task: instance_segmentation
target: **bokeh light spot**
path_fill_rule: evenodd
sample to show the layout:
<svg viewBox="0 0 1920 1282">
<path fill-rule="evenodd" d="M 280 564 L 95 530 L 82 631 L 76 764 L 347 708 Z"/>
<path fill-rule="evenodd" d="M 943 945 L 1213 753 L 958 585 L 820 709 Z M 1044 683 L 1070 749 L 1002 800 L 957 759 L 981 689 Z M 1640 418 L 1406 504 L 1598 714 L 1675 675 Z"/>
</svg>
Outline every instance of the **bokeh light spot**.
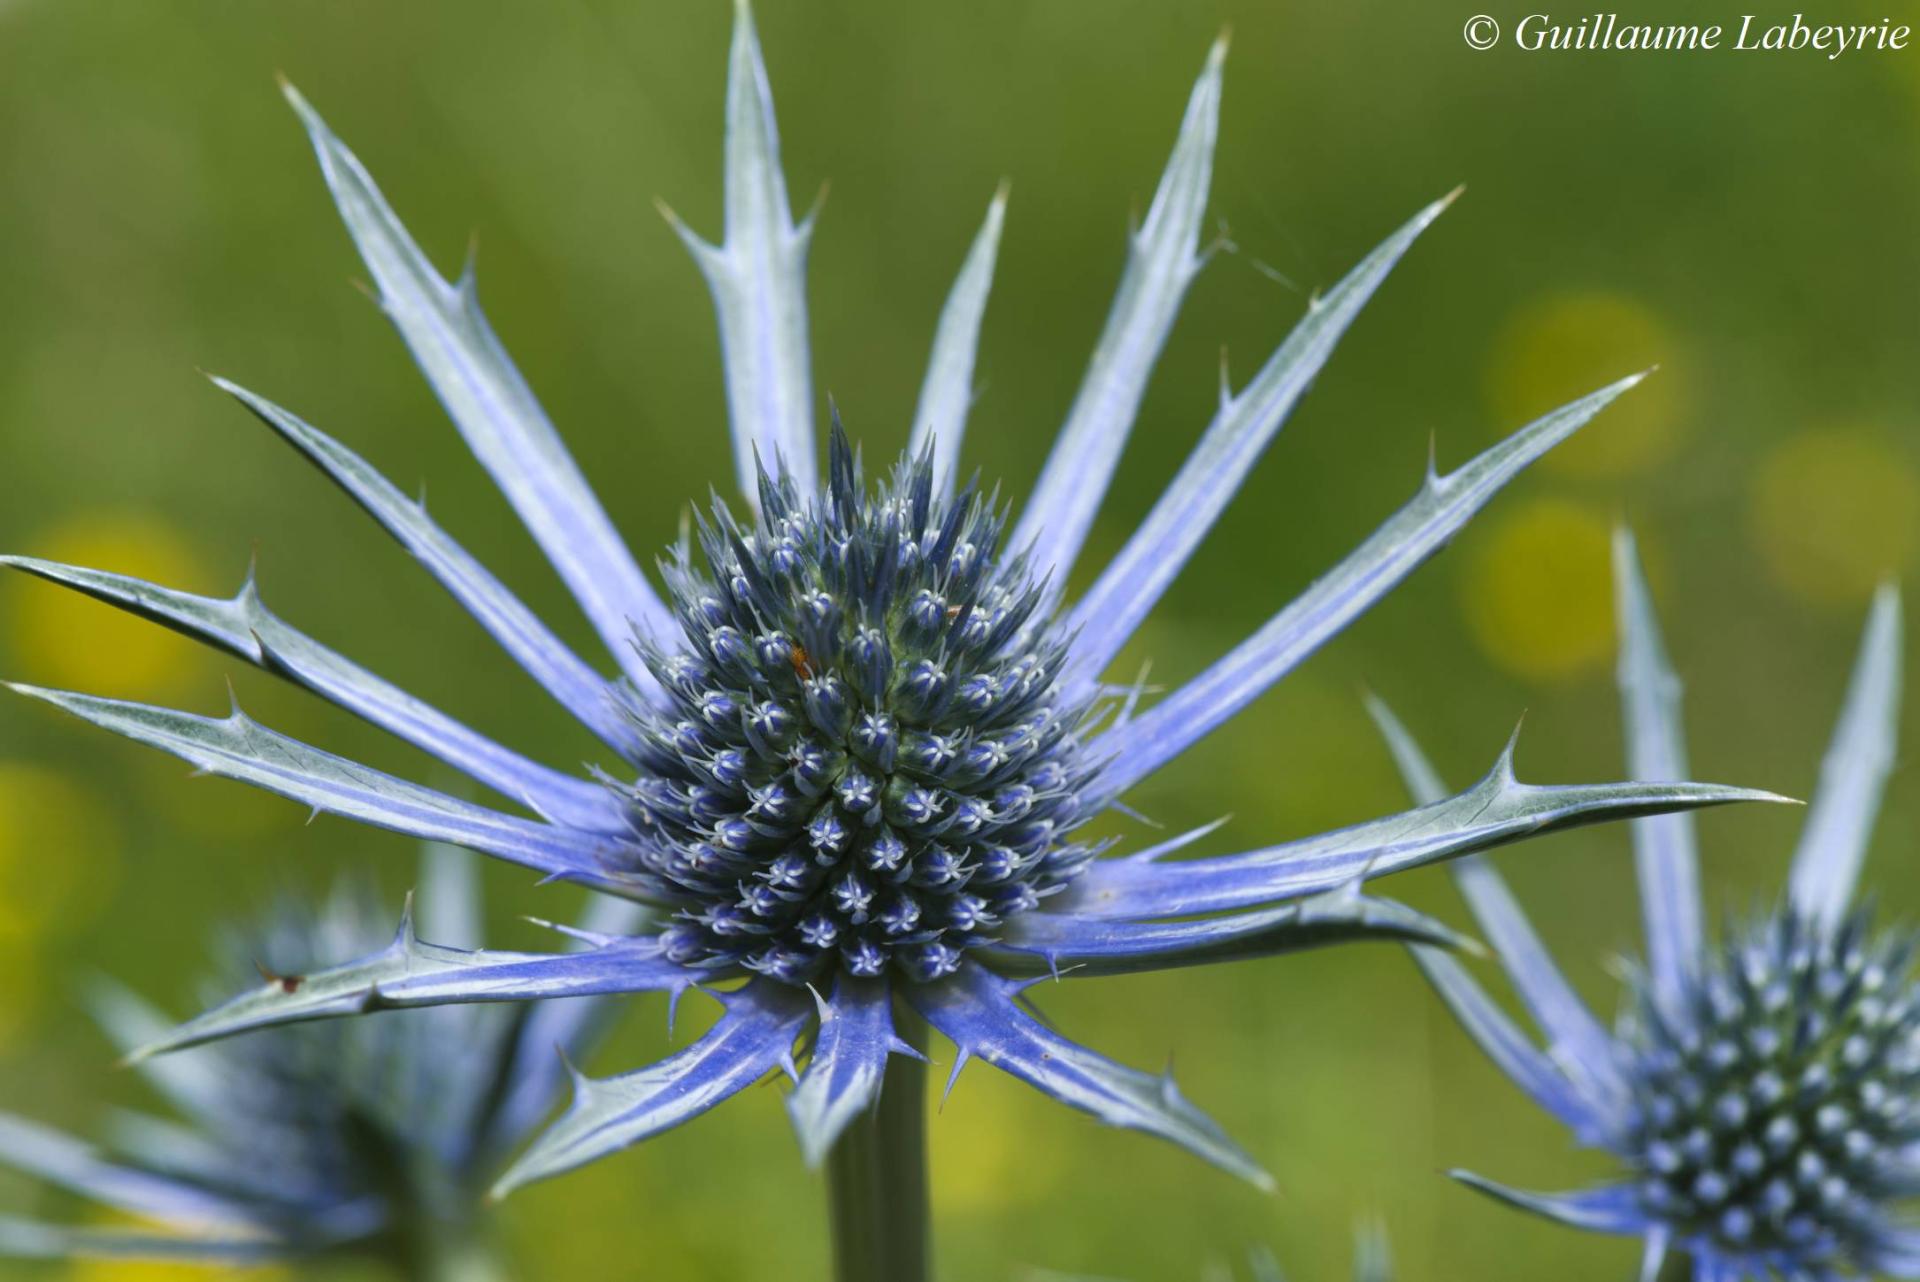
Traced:
<svg viewBox="0 0 1920 1282">
<path fill-rule="evenodd" d="M 930 1188 L 936 1222 L 948 1215 L 989 1213 L 1006 1204 L 1009 1188 L 1019 1186 L 1025 1193 L 1057 1183 L 1061 1172 L 1059 1159 L 1051 1145 L 1034 1143 L 1035 1128 L 1060 1120 L 1050 1104 L 1019 1083 L 994 1078 L 976 1069 L 965 1084 L 976 1096 L 968 1100 L 964 1123 L 958 1124 L 936 1073 L 927 1099 L 927 1126 L 935 1145 L 934 1168 L 939 1174 Z"/>
<path fill-rule="evenodd" d="M 15 574 L 5 597 L 6 629 L 19 669 L 37 682 L 158 700 L 178 693 L 194 669 L 198 648 L 184 637 L 60 586 L 25 581 Z M 34 554 L 47 559 L 136 576 L 171 587 L 203 588 L 207 577 L 194 554 L 170 525 L 139 513 L 109 510 L 78 514 L 40 532 L 26 544 Z"/>
<path fill-rule="evenodd" d="M 1609 408 L 1598 421 L 1549 453 L 1539 466 L 1568 475 L 1603 478 L 1630 475 L 1670 456 L 1686 412 L 1685 382 L 1677 369 L 1678 345 L 1670 331 L 1645 304 L 1621 294 L 1592 292 L 1549 296 L 1523 306 L 1509 320 L 1491 349 L 1486 372 L 1486 394 L 1499 431 L 1505 432 L 1626 375 L 1658 365 L 1664 368 Z"/>
<path fill-rule="evenodd" d="M 0 1051 L 6 1050 L 30 1030 L 39 1004 L 40 967 L 31 940 L 0 934 Z"/>
<path fill-rule="evenodd" d="M 118 834 L 100 799 L 82 784 L 49 768 L 17 761 L 0 761 L 0 939 L 30 941 L 81 926 L 100 909 L 115 879 L 118 866 Z"/>
<path fill-rule="evenodd" d="M 1575 678 L 1603 664 L 1612 654 L 1613 638 L 1609 523 L 1593 510 L 1565 499 L 1549 498 L 1509 507 L 1498 513 L 1473 545 L 1462 584 L 1462 605 L 1471 631 L 1480 648 L 1501 667 L 1528 680 L 1553 681 Z"/>
<path fill-rule="evenodd" d="M 1920 532 L 1920 479 L 1912 459 L 1882 432 L 1866 428 L 1835 428 L 1803 432 L 1777 445 L 1763 459 L 1754 477 L 1750 509 L 1751 531 L 1771 578 L 1802 600 L 1825 605 L 1851 605 L 1867 598 L 1882 578 L 1900 572 L 1912 559 Z"/>
<path fill-rule="evenodd" d="M 196 837 L 209 839 L 209 853 L 231 852 L 248 853 L 250 842 L 299 830 L 310 821 L 310 811 L 279 796 L 241 784 L 216 779 L 191 777 L 191 769 L 172 756 L 142 751 L 130 761 L 139 812 L 160 818 L 166 825 Z M 290 733 L 284 724 L 276 722 L 274 728 Z"/>
</svg>

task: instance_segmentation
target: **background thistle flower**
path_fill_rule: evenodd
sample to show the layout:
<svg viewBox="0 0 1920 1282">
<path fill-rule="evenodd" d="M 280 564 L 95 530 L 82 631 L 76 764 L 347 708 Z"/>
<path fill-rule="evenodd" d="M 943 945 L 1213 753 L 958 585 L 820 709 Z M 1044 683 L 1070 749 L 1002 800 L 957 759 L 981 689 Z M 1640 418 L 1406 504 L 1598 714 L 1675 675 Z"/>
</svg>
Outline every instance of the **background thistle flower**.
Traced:
<svg viewBox="0 0 1920 1282">
<path fill-rule="evenodd" d="M 1183 295 L 1199 268 L 1225 44 L 1210 53 L 1073 409 L 1030 500 L 1003 539 L 998 501 L 954 483 L 975 342 L 1002 212 L 997 199 L 942 317 L 909 456 L 872 497 L 847 442 L 835 439 L 826 484 L 817 483 L 802 277 L 812 220 L 791 221 L 759 45 L 743 6 L 730 59 L 725 237 L 717 247 L 686 234 L 717 302 L 736 458 L 752 520 L 717 510 L 662 568 L 663 596 L 636 565 L 480 311 L 471 269 L 449 284 L 425 261 L 359 162 L 290 89 L 387 313 L 458 426 L 622 667 L 610 681 L 577 656 L 417 505 L 346 448 L 267 400 L 217 380 L 378 519 L 548 692 L 619 759 L 589 780 L 531 761 L 374 676 L 268 611 L 250 580 L 232 600 L 195 596 L 117 575 L 18 557 L 9 564 L 134 610 L 294 680 L 429 752 L 538 818 L 470 803 L 336 757 L 234 714 L 219 720 L 97 697 L 18 687 L 89 720 L 325 812 L 470 848 L 668 912 L 658 930 L 589 933 L 576 954 L 465 952 L 406 933 L 381 952 L 309 976 L 295 993 L 269 984 L 142 1048 L 150 1054 L 268 1025 L 394 1006 L 660 991 L 745 979 L 715 992 L 725 1014 L 698 1042 L 650 1067 L 605 1081 L 578 1080 L 575 1106 L 502 1176 L 499 1192 L 571 1168 L 688 1120 L 778 1068 L 796 1077 L 789 1107 L 809 1161 L 833 1159 L 843 1275 L 912 1279 L 925 1269 L 915 1092 L 921 1019 L 974 1056 L 1101 1120 L 1164 1137 L 1260 1185 L 1265 1172 L 1164 1077 L 1117 1065 L 1034 1020 L 1018 999 L 1038 979 L 1197 965 L 1362 938 L 1453 943 L 1450 931 L 1363 888 L 1368 879 L 1561 826 L 1769 795 L 1681 782 L 1537 787 L 1516 780 L 1509 750 L 1474 788 L 1418 809 L 1315 837 L 1204 859 L 1167 861 L 1215 826 L 1102 860 L 1077 830 L 1253 700 L 1398 584 L 1510 480 L 1638 380 L 1630 377 L 1549 414 L 1449 474 L 1430 470 L 1412 500 L 1335 568 L 1200 675 L 1143 709 L 1144 689 L 1108 687 L 1102 676 L 1198 546 L 1378 282 L 1448 202 L 1427 206 L 1324 296 L 1242 390 L 1224 391 L 1197 448 L 1121 551 L 1070 605 L 1064 591 Z"/>
<path fill-rule="evenodd" d="M 1824 762 L 1783 903 L 1746 927 L 1729 925 L 1716 948 L 1703 935 L 1694 833 L 1689 820 L 1672 815 L 1635 821 L 1634 840 L 1647 946 L 1618 1029 L 1609 1035 L 1572 992 L 1492 865 L 1478 858 L 1454 865 L 1460 886 L 1547 1044 L 1543 1052 L 1506 1017 L 1455 959 L 1421 947 L 1414 955 L 1464 1027 L 1512 1079 L 1586 1144 L 1611 1150 L 1623 1168 L 1620 1182 L 1573 1194 L 1524 1193 L 1464 1171 L 1455 1176 L 1509 1203 L 1575 1227 L 1642 1238 L 1644 1277 L 1652 1279 L 1672 1252 L 1700 1282 L 1840 1277 L 1864 1273 L 1920 1277 L 1920 1239 L 1908 1216 L 1920 1182 L 1915 1143 L 1920 1137 L 1920 992 L 1913 983 L 1915 937 L 1909 927 L 1873 934 L 1868 909 L 1850 907 L 1893 753 L 1900 690 L 1898 593 L 1889 585 L 1874 603 L 1845 706 Z M 1615 540 L 1621 691 L 1632 774 L 1651 780 L 1685 772 L 1678 680 L 1669 666 L 1630 536 L 1621 530 Z M 1444 791 L 1417 746 L 1383 705 L 1372 707 L 1416 798 Z"/>
<path fill-rule="evenodd" d="M 564 1078 L 556 1049 L 584 1057 L 607 1026 L 605 1002 L 587 1001 L 517 1007 L 448 1006 L 372 1019 L 275 1030 L 173 1058 L 138 1062 L 153 1088 L 186 1120 L 183 1124 L 132 1111 L 115 1117 L 108 1153 L 26 1119 L 0 1112 L 0 1163 L 157 1227 L 150 1229 L 77 1228 L 0 1216 L 0 1255 L 198 1260 L 235 1263 L 324 1255 L 388 1260 L 403 1276 L 434 1282 L 480 1282 L 502 1276 L 482 1209 L 487 1184 L 500 1163 L 551 1108 Z M 290 901 L 258 924 L 230 931 L 221 939 L 222 973 L 207 984 L 213 995 L 229 991 L 256 966 L 269 985 L 294 993 L 312 961 L 369 946 L 387 931 L 363 884 L 343 881 L 318 908 Z M 428 850 L 421 870 L 435 936 L 459 941 L 476 937 L 481 908 L 472 867 L 463 854 L 443 847 Z M 165 1033 L 171 1022 L 129 989 L 103 982 L 95 991 L 94 1012 L 110 1036 L 128 1052 Z M 600 900 L 589 921 L 600 928 L 632 928 L 645 911 L 620 900 Z"/>
</svg>

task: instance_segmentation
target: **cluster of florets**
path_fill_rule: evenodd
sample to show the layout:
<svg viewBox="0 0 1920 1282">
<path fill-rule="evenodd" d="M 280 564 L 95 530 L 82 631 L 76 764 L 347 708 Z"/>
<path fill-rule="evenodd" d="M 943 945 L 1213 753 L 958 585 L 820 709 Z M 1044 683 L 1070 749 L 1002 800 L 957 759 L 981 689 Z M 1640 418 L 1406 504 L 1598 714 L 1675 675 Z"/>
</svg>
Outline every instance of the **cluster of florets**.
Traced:
<svg viewBox="0 0 1920 1282">
<path fill-rule="evenodd" d="M 858 459 L 836 428 L 825 490 L 802 497 L 788 480 L 761 475 L 759 521 L 746 530 L 718 499 L 697 530 L 706 571 L 697 570 L 685 540 L 664 573 L 686 641 L 680 650 L 645 654 L 669 706 L 640 714 L 640 777 L 629 789 L 641 830 L 643 870 L 675 887 L 682 911 L 663 935 L 669 957 L 691 966 L 740 967 L 797 984 L 840 968 L 859 977 L 895 970 L 921 982 L 951 974 L 966 951 L 1070 881 L 1093 852 L 1067 838 L 1084 817 L 1080 791 L 1086 777 L 1078 737 L 1087 706 L 1064 703 L 1059 684 L 1066 644 L 1039 614 L 1047 595 L 1019 557 L 999 558 L 1005 514 L 972 484 L 952 499 L 937 499 L 930 459 L 903 460 L 872 496 L 864 492 Z"/>
<path fill-rule="evenodd" d="M 1909 979 L 1915 939 L 1905 934 L 1870 941 L 1864 911 L 1828 932 L 1788 910 L 1734 936 L 1690 985 L 1682 1011 L 1663 1013 L 1642 997 L 1645 1045 L 1632 1074 L 1639 1109 L 1629 1155 L 1641 1176 L 1640 1195 L 1650 1215 L 1731 1250 L 1839 1263 L 1867 1258 L 1887 1224 L 1885 1205 L 1920 1191 L 1920 1168 L 1909 1152 L 1920 1137 L 1920 1001 Z"/>
</svg>

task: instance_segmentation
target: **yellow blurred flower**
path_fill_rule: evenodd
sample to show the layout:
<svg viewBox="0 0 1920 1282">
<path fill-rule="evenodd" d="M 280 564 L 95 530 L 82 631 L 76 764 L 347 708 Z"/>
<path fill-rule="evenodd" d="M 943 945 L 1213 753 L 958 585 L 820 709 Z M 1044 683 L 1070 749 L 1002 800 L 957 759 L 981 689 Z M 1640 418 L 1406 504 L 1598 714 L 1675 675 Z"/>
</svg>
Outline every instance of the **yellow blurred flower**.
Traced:
<svg viewBox="0 0 1920 1282">
<path fill-rule="evenodd" d="M 294 1275 L 289 1269 L 276 1265 L 236 1266 L 229 1264 L 208 1264 L 167 1261 L 114 1260 L 75 1260 L 68 1265 L 67 1276 L 77 1282 L 211 1282 L 214 1278 L 232 1282 L 289 1282 Z M 106 1230 L 169 1234 L 170 1230 L 138 1217 L 108 1210 L 102 1210 L 91 1218 L 94 1227 Z"/>
<path fill-rule="evenodd" d="M 103 903 L 117 874 L 119 843 L 117 829 L 98 797 L 76 780 L 48 768 L 19 761 L 0 761 L 0 941 L 33 939 L 68 930 L 89 918 Z"/>
<path fill-rule="evenodd" d="M 1544 498 L 1497 511 L 1471 547 L 1461 588 L 1462 604 L 1472 635 L 1484 653 L 1506 670 L 1534 681 L 1566 680 L 1604 664 L 1612 653 L 1613 639 L 1609 523 L 1591 509 L 1564 499 Z"/>
<path fill-rule="evenodd" d="M 1548 296 L 1523 306 L 1511 317 L 1490 351 L 1485 380 L 1486 394 L 1499 431 L 1505 432 L 1621 377 L 1659 364 L 1664 368 L 1606 411 L 1601 419 L 1549 453 L 1538 465 L 1547 470 L 1585 477 L 1618 477 L 1652 466 L 1671 455 L 1686 412 L 1685 382 L 1675 366 L 1680 352 L 1674 336 L 1646 304 L 1615 293 L 1591 292 Z"/>
<path fill-rule="evenodd" d="M 70 1264 L 67 1276 L 75 1282 L 216 1282 L 289 1282 L 294 1275 L 287 1269 L 270 1266 L 237 1268 L 227 1265 L 148 1261 L 81 1260 Z"/>
<path fill-rule="evenodd" d="M 186 638 L 62 587 L 25 581 L 17 575 L 6 585 L 5 624 L 17 671 L 36 682 L 157 701 L 177 693 L 194 670 L 198 648 Z M 107 510 L 78 514 L 40 532 L 25 544 L 33 554 L 49 559 L 132 575 L 174 587 L 204 590 L 208 576 L 193 553 L 171 526 L 139 513 Z"/>
<path fill-rule="evenodd" d="M 1824 605 L 1849 605 L 1864 600 L 1882 578 L 1898 573 L 1911 562 L 1920 533 L 1920 480 L 1912 458 L 1885 433 L 1865 426 L 1806 431 L 1774 447 L 1762 461 L 1754 477 L 1750 507 L 1751 531 L 1770 576 L 1781 586 L 1805 600 Z"/>
</svg>

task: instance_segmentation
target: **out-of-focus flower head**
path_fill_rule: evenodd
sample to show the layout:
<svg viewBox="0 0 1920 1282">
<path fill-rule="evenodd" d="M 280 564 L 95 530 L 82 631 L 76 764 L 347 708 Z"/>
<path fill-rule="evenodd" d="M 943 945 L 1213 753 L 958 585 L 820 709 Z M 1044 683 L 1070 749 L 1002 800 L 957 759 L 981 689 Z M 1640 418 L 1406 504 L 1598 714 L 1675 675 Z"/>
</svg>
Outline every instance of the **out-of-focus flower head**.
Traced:
<svg viewBox="0 0 1920 1282">
<path fill-rule="evenodd" d="M 486 1189 L 508 1155 L 550 1111 L 566 1075 L 562 1055 L 585 1056 L 608 1024 L 606 1001 L 588 1000 L 516 1006 L 449 1005 L 364 1019 L 276 1029 L 176 1056 L 138 1061 L 140 1070 L 177 1119 L 126 1110 L 113 1115 L 104 1149 L 18 1116 L 0 1113 L 0 1163 L 79 1196 L 136 1227 L 78 1226 L 0 1216 L 0 1255 L 205 1260 L 239 1263 L 322 1254 L 378 1256 L 413 1278 L 478 1281 L 495 1276 L 484 1212 Z M 219 940 L 220 972 L 206 985 L 214 997 L 257 969 L 268 984 L 291 995 L 300 991 L 315 960 L 367 949 L 388 934 L 387 918 L 364 883 L 344 880 L 319 907 L 289 898 L 260 922 L 230 930 Z M 462 852 L 432 847 L 424 858 L 422 886 L 436 937 L 471 943 L 480 937 L 480 905 L 473 867 Z M 102 981 L 93 990 L 94 1013 L 125 1052 L 166 1034 L 173 1023 L 127 987 Z M 627 901 L 595 897 L 587 927 L 632 928 L 645 911 Z M 353 999 L 366 1012 L 381 1007 L 377 993 Z"/>
<path fill-rule="evenodd" d="M 1912 967 L 1920 939 L 1910 927 L 1874 932 L 1854 892 L 1894 753 L 1900 692 L 1901 629 L 1898 593 L 1887 585 L 1872 607 L 1850 687 L 1779 907 L 1710 941 L 1703 927 L 1695 833 L 1688 815 L 1636 819 L 1633 830 L 1647 951 L 1615 1030 L 1606 1029 L 1572 990 L 1492 864 L 1480 856 L 1454 864 L 1457 881 L 1546 1044 L 1542 1048 L 1508 1017 L 1453 956 L 1417 946 L 1420 965 L 1469 1033 L 1510 1077 L 1584 1143 L 1613 1152 L 1622 1170 L 1614 1183 L 1570 1193 L 1524 1193 L 1464 1171 L 1456 1177 L 1507 1202 L 1577 1228 L 1638 1237 L 1644 1242 L 1643 1277 L 1652 1280 L 1671 1256 L 1686 1256 L 1696 1282 L 1813 1281 L 1867 1274 L 1920 1278 L 1920 1229 L 1910 1219 L 1920 1175 L 1920 997 Z M 1666 655 L 1632 540 L 1623 530 L 1615 541 L 1620 683 L 1631 775 L 1648 781 L 1681 777 L 1688 769 L 1679 712 L 1681 688 Z M 1373 708 L 1414 795 L 1428 798 L 1444 789 L 1405 729 L 1377 702 Z"/>
</svg>

